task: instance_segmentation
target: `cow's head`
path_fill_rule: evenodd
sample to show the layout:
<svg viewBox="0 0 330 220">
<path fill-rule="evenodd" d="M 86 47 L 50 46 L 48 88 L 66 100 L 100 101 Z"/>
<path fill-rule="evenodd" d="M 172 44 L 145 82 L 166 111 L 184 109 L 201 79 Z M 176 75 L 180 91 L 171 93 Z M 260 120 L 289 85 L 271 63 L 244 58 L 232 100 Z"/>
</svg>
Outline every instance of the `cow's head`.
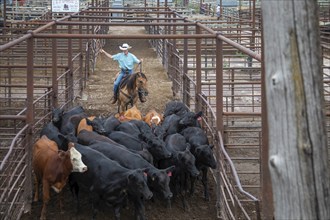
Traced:
<svg viewBox="0 0 330 220">
<path fill-rule="evenodd" d="M 62 171 L 68 169 L 70 170 L 72 168 L 72 164 L 70 162 L 70 155 L 69 151 L 65 151 L 59 150 L 58 153 L 58 157 L 61 162 L 59 163 L 62 164 L 66 169 L 61 170 L 61 175 L 58 175 L 57 179 L 56 180 L 51 186 L 51 187 L 56 193 L 60 193 L 66 184 L 68 179 L 69 173 L 69 172 Z"/>
<path fill-rule="evenodd" d="M 52 113 L 52 122 L 53 122 L 55 126 L 59 127 L 62 119 L 63 113 L 64 111 L 60 108 L 53 108 Z"/>
<path fill-rule="evenodd" d="M 214 146 L 212 145 L 200 145 L 195 148 L 194 154 L 198 162 L 202 164 L 212 168 L 212 169 L 216 169 L 217 165 L 214 155 L 212 150 Z"/>
<path fill-rule="evenodd" d="M 68 145 L 68 149 L 70 153 L 70 157 L 72 166 L 72 172 L 78 172 L 82 173 L 86 171 L 87 171 L 87 166 L 83 163 L 81 157 L 83 156 L 75 149 L 74 144 L 75 143 L 70 142 Z"/>
<path fill-rule="evenodd" d="M 199 172 L 197 168 L 196 169 L 195 161 L 195 157 L 190 151 L 190 146 L 187 142 L 187 146 L 186 150 L 178 153 L 178 160 L 181 165 L 181 167 L 187 171 L 191 176 L 195 177 L 199 175 Z"/>
<path fill-rule="evenodd" d="M 150 200 L 153 195 L 153 194 L 148 187 L 147 182 L 147 178 L 145 175 L 145 173 L 149 170 L 145 169 L 139 169 L 135 170 L 131 170 L 127 178 L 128 180 L 128 191 L 129 191 L 131 195 L 133 195 L 137 196 L 141 198 L 142 197 L 145 199 Z"/>
<path fill-rule="evenodd" d="M 94 131 L 102 135 L 103 135 L 107 132 L 106 131 L 103 125 L 103 121 L 100 117 L 96 117 L 92 120 L 91 120 L 88 118 L 86 118 L 86 124 L 90 126 L 92 126 L 93 130 Z"/>
<path fill-rule="evenodd" d="M 170 181 L 170 177 L 172 174 L 172 172 L 175 168 L 175 166 L 170 166 L 172 167 L 167 167 L 169 168 L 159 170 L 159 169 L 151 171 L 148 172 L 148 179 L 151 185 L 166 199 L 171 199 L 173 196 L 173 194 L 170 189 L 169 185 Z"/>
<path fill-rule="evenodd" d="M 148 145 L 148 150 L 153 156 L 156 160 L 164 159 L 169 158 L 173 155 L 171 153 L 165 146 L 165 142 L 158 137 L 155 136 L 145 139 L 145 140 Z"/>
<path fill-rule="evenodd" d="M 184 127 L 188 127 L 193 126 L 198 127 L 200 126 L 199 123 L 200 120 L 202 115 L 202 113 L 201 111 L 197 113 L 191 112 L 187 112 L 179 121 L 179 125 Z"/>
</svg>

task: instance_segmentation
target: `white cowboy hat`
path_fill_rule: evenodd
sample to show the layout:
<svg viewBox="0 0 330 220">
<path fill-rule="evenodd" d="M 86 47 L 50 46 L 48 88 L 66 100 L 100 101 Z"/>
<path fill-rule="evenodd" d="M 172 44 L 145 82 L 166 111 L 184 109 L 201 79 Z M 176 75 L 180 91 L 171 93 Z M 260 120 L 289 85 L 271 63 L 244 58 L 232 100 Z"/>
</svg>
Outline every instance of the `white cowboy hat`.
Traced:
<svg viewBox="0 0 330 220">
<path fill-rule="evenodd" d="M 120 50 L 127 50 L 133 48 L 131 46 L 126 43 L 125 43 L 121 46 L 119 46 Z"/>
</svg>

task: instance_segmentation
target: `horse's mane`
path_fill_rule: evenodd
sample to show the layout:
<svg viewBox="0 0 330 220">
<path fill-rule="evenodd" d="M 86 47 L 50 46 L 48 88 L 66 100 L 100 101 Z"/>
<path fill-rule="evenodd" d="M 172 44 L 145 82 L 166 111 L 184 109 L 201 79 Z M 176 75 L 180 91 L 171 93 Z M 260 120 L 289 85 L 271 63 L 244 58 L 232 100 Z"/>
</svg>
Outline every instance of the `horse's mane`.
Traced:
<svg viewBox="0 0 330 220">
<path fill-rule="evenodd" d="M 136 72 L 138 73 L 134 73 L 125 78 L 124 79 L 121 83 L 120 86 L 120 88 L 124 88 L 126 85 L 128 93 L 130 93 L 131 94 L 135 88 L 135 84 L 136 78 L 137 78 L 139 74 L 144 78 L 147 79 L 146 75 L 145 74 L 141 72 Z"/>
</svg>

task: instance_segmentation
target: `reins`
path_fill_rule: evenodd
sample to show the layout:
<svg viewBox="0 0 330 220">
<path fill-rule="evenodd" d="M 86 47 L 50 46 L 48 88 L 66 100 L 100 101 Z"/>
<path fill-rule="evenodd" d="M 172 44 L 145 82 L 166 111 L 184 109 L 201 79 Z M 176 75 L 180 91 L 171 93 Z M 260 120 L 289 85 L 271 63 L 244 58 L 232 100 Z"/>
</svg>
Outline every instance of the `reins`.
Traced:
<svg viewBox="0 0 330 220">
<path fill-rule="evenodd" d="M 138 72 L 136 71 L 139 66 L 140 68 L 140 72 L 142 72 L 142 62 L 141 62 L 135 67 L 134 72 Z"/>
</svg>

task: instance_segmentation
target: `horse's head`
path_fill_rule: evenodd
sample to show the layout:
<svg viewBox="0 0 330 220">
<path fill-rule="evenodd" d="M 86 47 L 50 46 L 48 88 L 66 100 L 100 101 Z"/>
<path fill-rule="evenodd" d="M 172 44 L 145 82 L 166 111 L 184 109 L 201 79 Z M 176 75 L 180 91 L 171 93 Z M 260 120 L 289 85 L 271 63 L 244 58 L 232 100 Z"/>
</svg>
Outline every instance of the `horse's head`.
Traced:
<svg viewBox="0 0 330 220">
<path fill-rule="evenodd" d="M 141 102 L 146 102 L 146 96 L 148 96 L 147 82 L 147 78 L 144 73 L 140 72 L 138 73 L 136 73 L 136 86 L 138 89 L 139 98 Z"/>
</svg>

